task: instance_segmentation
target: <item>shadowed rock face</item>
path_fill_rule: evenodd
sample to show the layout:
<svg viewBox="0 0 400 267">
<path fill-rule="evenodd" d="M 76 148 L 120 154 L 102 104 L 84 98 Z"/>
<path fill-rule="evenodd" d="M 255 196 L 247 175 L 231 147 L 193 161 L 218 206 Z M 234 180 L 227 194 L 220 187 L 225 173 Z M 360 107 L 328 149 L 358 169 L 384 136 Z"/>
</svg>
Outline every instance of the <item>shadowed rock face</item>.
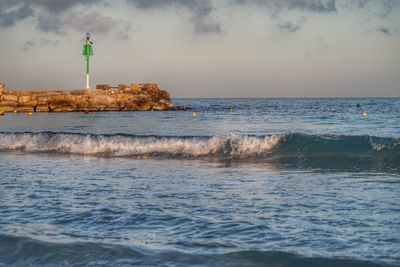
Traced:
<svg viewBox="0 0 400 267">
<path fill-rule="evenodd" d="M 0 82 L 0 110 L 7 112 L 64 112 L 87 111 L 124 111 L 173 110 L 173 105 L 168 92 L 164 90 L 160 90 L 156 84 L 133 84 L 130 86 L 121 86 L 117 89 L 87 89 L 67 91 L 63 91 L 59 90 L 55 91 L 50 90 L 46 91 L 28 90 L 4 90 L 5 85 Z"/>
</svg>

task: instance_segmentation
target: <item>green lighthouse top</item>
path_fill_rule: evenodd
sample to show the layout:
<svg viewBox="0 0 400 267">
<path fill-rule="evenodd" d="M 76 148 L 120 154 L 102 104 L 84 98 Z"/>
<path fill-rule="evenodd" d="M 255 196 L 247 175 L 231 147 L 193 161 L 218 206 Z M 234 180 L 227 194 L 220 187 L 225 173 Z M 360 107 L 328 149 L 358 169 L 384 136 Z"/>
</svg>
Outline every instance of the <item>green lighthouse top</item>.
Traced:
<svg viewBox="0 0 400 267">
<path fill-rule="evenodd" d="M 85 44 L 83 46 L 83 56 L 90 57 L 88 56 L 92 56 L 94 55 L 92 47 L 93 42 L 90 39 L 90 33 L 87 33 L 86 36 Z"/>
</svg>

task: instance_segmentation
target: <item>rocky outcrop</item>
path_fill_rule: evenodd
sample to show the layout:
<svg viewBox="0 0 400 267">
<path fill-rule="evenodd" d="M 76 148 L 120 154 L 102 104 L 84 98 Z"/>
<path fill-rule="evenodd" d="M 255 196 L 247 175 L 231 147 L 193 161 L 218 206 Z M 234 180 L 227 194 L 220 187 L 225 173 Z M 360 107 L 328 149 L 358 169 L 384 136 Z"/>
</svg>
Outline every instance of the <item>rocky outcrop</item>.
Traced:
<svg viewBox="0 0 400 267">
<path fill-rule="evenodd" d="M 160 90 L 157 84 L 132 84 L 131 86 L 121 85 L 117 88 L 113 89 L 108 86 L 99 86 L 98 89 L 82 89 L 69 91 L 57 90 L 40 91 L 34 90 L 5 90 L 5 85 L 0 82 L 0 109 L 4 112 L 64 112 L 87 111 L 147 111 L 152 110 L 161 111 L 174 109 L 169 93 L 164 90 Z"/>
</svg>

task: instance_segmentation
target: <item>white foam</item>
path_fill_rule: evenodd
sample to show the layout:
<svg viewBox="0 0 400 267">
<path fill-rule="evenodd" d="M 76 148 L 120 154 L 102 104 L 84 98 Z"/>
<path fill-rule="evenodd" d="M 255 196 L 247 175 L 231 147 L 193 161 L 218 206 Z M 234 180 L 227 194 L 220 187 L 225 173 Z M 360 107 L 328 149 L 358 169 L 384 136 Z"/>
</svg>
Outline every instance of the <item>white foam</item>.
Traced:
<svg viewBox="0 0 400 267">
<path fill-rule="evenodd" d="M 139 157 L 168 155 L 169 156 L 200 157 L 221 155 L 236 158 L 245 158 L 267 153 L 277 144 L 280 138 L 279 136 L 254 137 L 230 136 L 218 136 L 207 138 L 183 138 L 161 137 L 134 137 L 117 135 L 113 136 L 71 134 L 53 133 L 25 133 L 21 134 L 3 133 L 0 136 L 0 150 L 14 150 L 30 152 L 49 152 L 88 155 L 129 156 L 135 156 Z"/>
</svg>

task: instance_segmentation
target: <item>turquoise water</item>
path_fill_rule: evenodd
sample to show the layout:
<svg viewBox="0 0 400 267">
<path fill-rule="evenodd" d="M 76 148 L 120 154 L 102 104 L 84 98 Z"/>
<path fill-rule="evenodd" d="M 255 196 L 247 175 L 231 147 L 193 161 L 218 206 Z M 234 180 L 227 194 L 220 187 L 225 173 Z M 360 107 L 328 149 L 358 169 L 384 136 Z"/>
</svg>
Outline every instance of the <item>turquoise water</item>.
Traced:
<svg viewBox="0 0 400 267">
<path fill-rule="evenodd" d="M 40 114 L 8 114 L 0 118 L 0 266 L 380 266 L 400 266 L 400 118 L 400 99 L 177 99 L 174 104 L 190 106 L 192 111 L 168 112 L 135 112 Z"/>
</svg>

